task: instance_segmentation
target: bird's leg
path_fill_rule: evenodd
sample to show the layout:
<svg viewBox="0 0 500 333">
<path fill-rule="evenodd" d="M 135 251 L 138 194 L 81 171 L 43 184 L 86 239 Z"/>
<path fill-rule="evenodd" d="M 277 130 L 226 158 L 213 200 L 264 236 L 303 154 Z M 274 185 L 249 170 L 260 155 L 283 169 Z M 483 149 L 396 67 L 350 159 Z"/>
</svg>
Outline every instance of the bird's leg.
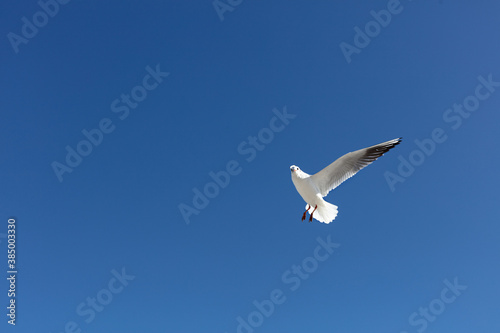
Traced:
<svg viewBox="0 0 500 333">
<path fill-rule="evenodd" d="M 306 218 L 306 214 L 310 207 L 309 205 L 308 205 L 305 212 L 303 213 L 302 220 L 303 222 Z"/>
<path fill-rule="evenodd" d="M 317 204 L 314 209 L 311 213 L 310 215 L 309 222 L 312 222 L 313 218 L 313 215 L 316 209 L 317 209 Z"/>
</svg>

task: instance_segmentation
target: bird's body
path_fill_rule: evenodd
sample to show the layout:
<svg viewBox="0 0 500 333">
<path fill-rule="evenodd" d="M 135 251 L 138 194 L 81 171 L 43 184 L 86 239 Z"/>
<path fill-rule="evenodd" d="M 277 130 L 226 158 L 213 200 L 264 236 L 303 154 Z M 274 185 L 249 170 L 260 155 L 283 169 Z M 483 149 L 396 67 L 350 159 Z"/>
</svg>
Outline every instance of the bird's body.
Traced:
<svg viewBox="0 0 500 333">
<path fill-rule="evenodd" d="M 328 223 L 332 221 L 338 215 L 337 206 L 331 204 L 325 201 L 321 195 L 318 187 L 313 180 L 310 175 L 299 169 L 292 173 L 292 180 L 297 190 L 303 199 L 308 204 L 305 209 L 311 213 L 317 206 L 314 216 L 318 221 Z M 305 219 L 305 213 L 304 211 L 303 220 Z"/>
<path fill-rule="evenodd" d="M 306 203 L 306 211 L 303 215 L 302 220 L 304 220 L 308 211 L 311 215 L 309 221 L 315 218 L 320 222 L 329 223 L 334 220 L 337 215 L 338 211 L 336 206 L 327 202 L 323 199 L 329 192 L 363 168 L 370 164 L 389 150 L 401 142 L 401 138 L 382 143 L 377 145 L 362 149 L 346 154 L 316 174 L 310 175 L 304 172 L 298 167 L 294 165 L 290 167 L 293 182 L 297 190 Z"/>
</svg>

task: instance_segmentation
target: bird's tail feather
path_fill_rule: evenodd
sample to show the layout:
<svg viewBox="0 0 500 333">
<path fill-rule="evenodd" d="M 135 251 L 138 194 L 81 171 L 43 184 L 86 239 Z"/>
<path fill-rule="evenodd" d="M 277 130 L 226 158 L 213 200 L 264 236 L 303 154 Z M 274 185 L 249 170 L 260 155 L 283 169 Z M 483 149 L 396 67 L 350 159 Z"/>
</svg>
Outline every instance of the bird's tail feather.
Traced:
<svg viewBox="0 0 500 333">
<path fill-rule="evenodd" d="M 338 213 L 338 207 L 325 201 L 318 205 L 318 206 L 316 210 L 313 215 L 313 219 L 314 218 L 320 222 L 327 223 L 327 224 L 333 221 L 336 217 Z M 308 210 L 309 214 L 313 213 L 314 207 L 312 207 Z M 307 210 L 307 205 L 306 208 Z"/>
</svg>

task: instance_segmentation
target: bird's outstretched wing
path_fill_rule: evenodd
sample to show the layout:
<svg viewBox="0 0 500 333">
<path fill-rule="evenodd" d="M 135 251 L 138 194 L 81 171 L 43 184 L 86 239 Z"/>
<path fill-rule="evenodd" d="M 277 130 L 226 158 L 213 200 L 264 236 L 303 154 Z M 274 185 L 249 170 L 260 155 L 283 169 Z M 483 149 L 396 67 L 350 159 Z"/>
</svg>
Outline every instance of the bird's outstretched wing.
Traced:
<svg viewBox="0 0 500 333">
<path fill-rule="evenodd" d="M 398 138 L 366 148 L 351 152 L 344 155 L 319 172 L 311 176 L 312 181 L 317 185 L 320 192 L 323 197 L 327 195 L 329 191 L 333 190 L 343 182 L 353 176 L 359 171 L 370 164 L 378 158 L 401 142 L 402 138 Z"/>
</svg>

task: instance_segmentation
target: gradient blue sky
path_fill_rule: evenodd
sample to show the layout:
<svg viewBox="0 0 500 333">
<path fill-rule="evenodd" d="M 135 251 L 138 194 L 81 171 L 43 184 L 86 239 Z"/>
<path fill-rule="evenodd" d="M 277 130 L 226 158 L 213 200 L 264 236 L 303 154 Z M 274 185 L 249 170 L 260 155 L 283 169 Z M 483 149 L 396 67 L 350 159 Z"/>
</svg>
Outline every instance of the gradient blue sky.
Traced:
<svg viewBox="0 0 500 333">
<path fill-rule="evenodd" d="M 447 109 L 476 93 L 480 76 L 500 83 L 499 2 L 400 0 L 399 12 L 347 63 L 339 44 L 354 44 L 355 30 L 374 20 L 369 11 L 386 9 L 390 1 L 364 1 L 356 4 L 327 1 L 243 1 L 220 19 L 211 1 L 70 1 L 15 52 L 7 34 L 22 35 L 23 17 L 31 21 L 41 7 L 34 1 L 10 2 L 0 4 L 2 111 L 0 117 L 1 180 L 0 233 L 6 233 L 8 217 L 17 217 L 18 317 L 15 329 L 6 323 L 7 281 L 1 283 L 1 331 L 32 332 L 86 332 L 238 332 L 238 316 L 246 320 L 256 308 L 253 302 L 267 299 L 278 288 L 285 298 L 254 332 L 499 332 L 498 316 L 500 238 L 497 171 L 500 111 L 500 87 L 478 88 L 481 95 L 489 94 L 466 119 Z M 327 200 L 339 206 L 339 215 L 331 225 L 299 221 L 305 205 L 291 183 L 289 166 L 294 164 L 313 174 L 343 154 L 401 136 L 404 142 L 328 195 Z M 242 170 L 186 225 L 178 204 L 192 205 L 193 188 L 202 189 L 211 179 L 208 173 L 221 171 L 234 159 Z M 55 162 L 65 163 L 67 145 L 75 149 L 80 141 L 106 117 L 115 128 L 60 182 L 51 165 Z M 441 128 L 447 139 L 392 191 L 383 174 L 390 172 L 397 175 L 401 159 L 419 158 L 416 140 L 430 139 L 435 128 Z M 171 73 L 121 120 L 110 104 L 142 83 L 148 67 Z M 314 255 L 318 237 L 341 245 L 293 291 L 282 275 Z M 296 116 L 250 161 L 237 148 L 269 126 L 274 110 L 283 111 Z M 455 281 L 468 287 L 431 322 L 418 313 L 420 308 L 440 305 L 446 280 Z M 89 315 L 79 315 L 76 307 L 97 295 L 114 297 L 91 321 Z M 112 270 L 123 271 L 135 278 L 115 295 L 106 290 L 118 288 Z M 6 275 L 6 241 L 0 236 L 2 277 Z"/>
</svg>

